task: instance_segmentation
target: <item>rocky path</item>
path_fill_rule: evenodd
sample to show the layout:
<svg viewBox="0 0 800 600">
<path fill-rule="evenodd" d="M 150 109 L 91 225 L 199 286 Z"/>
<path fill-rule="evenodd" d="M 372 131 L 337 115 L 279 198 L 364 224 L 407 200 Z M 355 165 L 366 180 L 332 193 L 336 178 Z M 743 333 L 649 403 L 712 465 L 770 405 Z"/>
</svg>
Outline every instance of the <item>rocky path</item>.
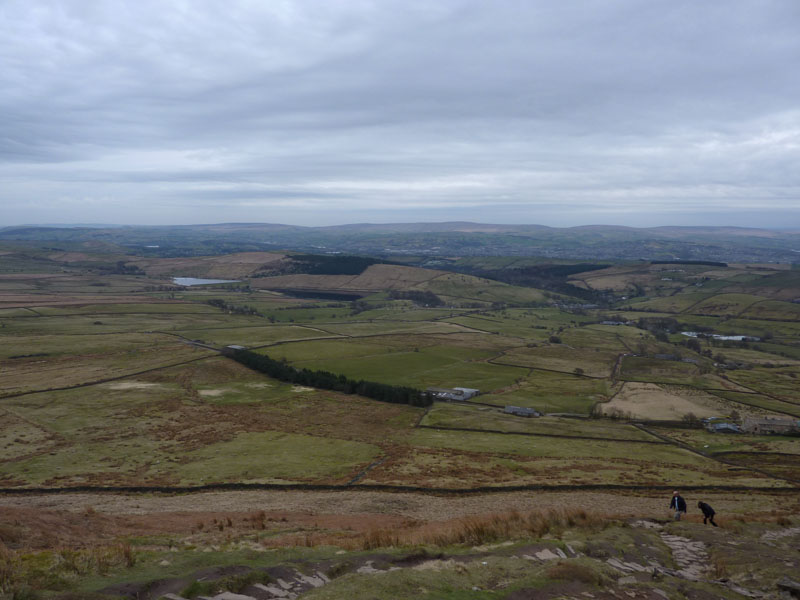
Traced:
<svg viewBox="0 0 800 600">
<path fill-rule="evenodd" d="M 710 570 L 710 561 L 705 543 L 701 541 L 694 541 L 684 537 L 664 532 L 664 526 L 653 521 L 645 520 L 640 520 L 632 523 L 634 527 L 657 530 L 662 541 L 669 549 L 674 562 L 679 567 L 675 569 L 667 568 L 662 565 L 651 563 L 654 575 L 659 572 L 693 581 L 705 580 Z M 630 570 L 643 570 L 639 568 Z"/>
<path fill-rule="evenodd" d="M 754 580 L 754 571 L 744 578 L 734 574 L 718 580 L 710 552 L 751 542 L 719 535 L 719 531 L 702 530 L 705 541 L 688 537 L 694 535 L 692 527 L 678 528 L 682 536 L 672 532 L 675 526 L 646 519 L 628 521 L 630 526 L 651 531 L 628 534 L 624 546 L 611 546 L 601 541 L 595 546 L 576 546 L 553 540 L 544 540 L 523 546 L 516 546 L 511 542 L 473 547 L 471 552 L 454 554 L 419 552 L 404 555 L 384 553 L 336 555 L 314 563 L 301 560 L 268 567 L 231 566 L 206 568 L 187 576 L 141 583 L 117 584 L 100 592 L 140 600 L 248 600 L 292 600 L 303 597 L 311 590 L 327 585 L 340 576 L 347 574 L 372 576 L 399 570 L 438 570 L 459 573 L 478 572 L 495 558 L 527 562 L 545 574 L 550 567 L 571 569 L 565 565 L 577 558 L 579 566 L 589 560 L 598 560 L 618 573 L 616 581 L 606 583 L 602 591 L 594 595 L 570 588 L 562 597 L 583 600 L 582 596 L 599 600 L 618 600 L 626 596 L 635 600 L 667 600 L 680 593 L 690 600 L 705 599 L 698 586 L 717 586 L 721 597 L 730 597 L 729 591 L 754 600 L 787 600 L 800 589 L 800 583 L 786 574 L 777 582 L 768 571 Z M 788 569 L 796 568 L 796 559 L 783 555 L 784 548 L 800 531 L 800 526 L 764 532 L 758 539 L 767 546 L 776 548 L 775 554 L 764 558 L 771 563 L 781 556 Z M 512 592 L 506 599 L 544 598 L 538 590 Z M 561 586 L 556 577 L 549 585 Z"/>
<path fill-rule="evenodd" d="M 669 547 L 674 560 L 678 567 L 674 575 L 693 581 L 698 581 L 705 578 L 710 569 L 709 558 L 705 544 L 701 541 L 695 541 L 679 536 L 666 533 L 662 531 L 659 535 L 664 543 Z"/>
<path fill-rule="evenodd" d="M 660 573 L 696 582 L 706 582 L 723 586 L 747 598 L 764 598 L 765 594 L 761 591 L 746 589 L 727 579 L 711 579 L 712 568 L 707 546 L 704 542 L 695 540 L 665 532 L 663 525 L 650 521 L 637 521 L 632 525 L 646 528 L 659 530 L 659 536 L 663 542 L 670 550 L 674 562 L 678 568 L 674 569 L 654 565 L 653 575 L 655 579 Z M 761 539 L 775 539 L 800 532 L 800 527 L 766 534 Z M 624 562 L 624 566 L 640 567 L 632 570 L 641 570 L 640 565 L 630 565 Z"/>
</svg>

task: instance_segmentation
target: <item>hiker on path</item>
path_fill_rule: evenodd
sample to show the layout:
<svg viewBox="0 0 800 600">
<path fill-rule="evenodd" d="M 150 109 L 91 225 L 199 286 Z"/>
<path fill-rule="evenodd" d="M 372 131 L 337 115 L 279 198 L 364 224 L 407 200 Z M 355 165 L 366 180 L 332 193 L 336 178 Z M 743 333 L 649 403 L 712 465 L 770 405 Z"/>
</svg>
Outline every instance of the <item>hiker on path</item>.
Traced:
<svg viewBox="0 0 800 600">
<path fill-rule="evenodd" d="M 719 526 L 713 521 L 715 513 L 713 508 L 709 504 L 699 501 L 697 506 L 702 511 L 704 516 L 703 523 L 706 524 L 708 520 L 711 524 L 715 527 Z"/>
<path fill-rule="evenodd" d="M 687 506 L 685 501 L 680 495 L 678 491 L 674 491 L 672 499 L 669 508 L 675 510 L 674 520 L 679 521 L 681 517 L 681 513 L 687 513 Z"/>
</svg>

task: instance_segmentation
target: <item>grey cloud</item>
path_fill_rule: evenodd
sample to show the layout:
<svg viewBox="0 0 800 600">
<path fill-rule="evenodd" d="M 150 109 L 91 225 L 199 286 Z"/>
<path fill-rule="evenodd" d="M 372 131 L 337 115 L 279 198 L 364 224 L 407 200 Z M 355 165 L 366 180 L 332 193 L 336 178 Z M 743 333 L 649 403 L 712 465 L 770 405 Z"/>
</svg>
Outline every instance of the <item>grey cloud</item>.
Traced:
<svg viewBox="0 0 800 600">
<path fill-rule="evenodd" d="M 329 220 L 367 214 L 398 220 L 450 219 L 467 210 L 486 221 L 516 220 L 525 205 L 555 221 L 600 216 L 642 221 L 658 211 L 706 220 L 702 207 L 769 205 L 777 225 L 798 201 L 800 147 L 800 79 L 793 74 L 800 57 L 800 6 L 793 0 L 625 1 L 553 3 L 544 1 L 344 2 L 197 3 L 54 0 L 43 3 L 9 0 L 0 5 L 0 220 L 7 223 L 72 217 L 83 198 L 108 221 L 130 217 L 126 204 L 136 200 L 154 222 L 227 220 L 229 212 L 246 201 L 261 202 L 264 213 L 249 212 L 250 220 L 270 220 L 269 204 L 280 202 L 287 221 Z"/>
</svg>

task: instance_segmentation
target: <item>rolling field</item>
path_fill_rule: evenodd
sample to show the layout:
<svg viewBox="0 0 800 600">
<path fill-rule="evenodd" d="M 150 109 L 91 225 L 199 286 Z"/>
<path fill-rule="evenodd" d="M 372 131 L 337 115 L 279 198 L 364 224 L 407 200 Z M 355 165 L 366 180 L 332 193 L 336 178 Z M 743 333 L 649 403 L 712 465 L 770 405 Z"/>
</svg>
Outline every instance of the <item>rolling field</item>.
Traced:
<svg viewBox="0 0 800 600">
<path fill-rule="evenodd" d="M 694 364 L 671 359 L 664 359 L 636 356 L 624 356 L 620 372 L 620 378 L 632 382 L 647 382 L 673 384 L 688 384 L 697 388 L 736 389 L 736 386 L 723 381 L 718 376 L 708 373 L 703 373 L 701 368 Z"/>
<path fill-rule="evenodd" d="M 782 321 L 800 321 L 800 304 L 785 302 L 765 300 L 767 301 L 758 301 L 750 305 L 741 315 L 743 318 Z"/>
<path fill-rule="evenodd" d="M 580 438 L 584 437 L 609 440 L 654 441 L 654 437 L 628 424 L 600 422 L 593 420 L 556 417 L 526 418 L 505 414 L 499 410 L 486 407 L 466 406 L 459 404 L 442 403 L 436 405 L 428 411 L 420 424 L 427 427 L 440 428 L 473 429 L 530 435 L 559 436 Z"/>
<path fill-rule="evenodd" d="M 593 350 L 576 350 L 566 346 L 557 345 L 532 348 L 525 347 L 512 349 L 493 361 L 496 364 L 500 364 L 571 373 L 579 369 L 581 373 L 591 377 L 602 378 L 609 377 L 619 355 L 613 351 Z"/>
<path fill-rule="evenodd" d="M 695 274 L 726 282 L 721 273 L 693 267 L 673 280 L 686 282 L 686 292 L 630 305 L 650 310 L 621 311 L 611 320 L 679 316 L 687 326 L 718 327 L 720 331 L 772 331 L 763 347 L 719 348 L 704 340 L 703 347 L 751 367 L 723 372 L 711 358 L 684 347 L 685 338 L 672 332 L 665 343 L 636 325 L 603 325 L 607 312 L 550 305 L 542 292 L 458 274 L 387 265 L 371 265 L 360 275 L 283 275 L 249 280 L 266 289 L 291 276 L 324 289 L 374 289 L 376 293 L 357 302 L 301 299 L 241 286 L 235 290 L 216 287 L 173 289 L 162 281 L 141 276 L 32 274 L 0 280 L 0 331 L 3 335 L 1 384 L 0 475 L 6 487 L 90 485 L 186 485 L 255 483 L 374 484 L 445 488 L 541 485 L 725 484 L 771 488 L 787 484 L 778 471 L 772 478 L 757 468 L 731 472 L 728 466 L 641 431 L 623 421 L 597 418 L 600 414 L 676 422 L 690 413 L 699 418 L 738 410 L 739 414 L 795 413 L 797 365 L 788 356 L 777 369 L 779 354 L 792 354 L 798 329 L 788 304 L 741 293 L 697 292 Z M 246 346 L 299 369 L 322 370 L 359 380 L 424 389 L 432 386 L 477 388 L 481 393 L 472 404 L 435 404 L 427 409 L 381 403 L 360 397 L 281 382 L 242 367 L 213 350 L 231 344 Z M 592 272 L 593 286 L 612 276 L 619 287 L 649 276 L 652 287 L 665 275 L 664 268 L 618 267 Z M 224 261 L 186 261 L 194 272 L 176 273 L 178 263 L 146 263 L 152 272 L 222 276 Z M 434 291 L 447 305 L 429 309 L 408 299 L 390 299 L 389 289 Z M 539 420 L 503 415 L 505 405 L 531 407 L 548 414 Z M 257 255 L 232 257 L 242 273 L 254 267 Z M 733 269 L 736 286 L 755 274 Z M 667 353 L 694 363 L 656 357 Z"/>
<path fill-rule="evenodd" d="M 609 402 L 602 405 L 603 414 L 622 414 L 634 419 L 671 420 L 678 421 L 686 414 L 692 414 L 699 418 L 717 416 L 726 411 L 727 404 L 718 397 L 699 390 L 665 386 L 652 383 L 642 383 L 626 382 Z"/>
<path fill-rule="evenodd" d="M 457 274 L 389 265 L 371 265 L 360 275 L 283 275 L 245 280 L 237 288 L 174 288 L 165 275 L 241 277 L 279 267 L 287 257 L 261 254 L 137 261 L 153 277 L 87 273 L 90 255 L 60 255 L 57 271 L 27 272 L 0 279 L 0 562 L 0 589 L 23 582 L 53 599 L 179 594 L 188 598 L 240 592 L 256 580 L 250 570 L 274 564 L 281 582 L 294 573 L 307 582 L 324 572 L 330 581 L 308 597 L 360 597 L 369 589 L 378 597 L 510 597 L 509 579 L 574 597 L 574 573 L 588 579 L 581 596 L 596 595 L 598 580 L 618 588 L 615 598 L 647 584 L 666 588 L 668 575 L 621 584 L 607 557 L 631 562 L 631 550 L 658 553 L 659 564 L 673 565 L 659 530 L 645 531 L 633 517 L 689 538 L 700 534 L 709 546 L 726 534 L 732 542 L 714 546 L 715 579 L 755 546 L 738 547 L 748 526 L 761 552 L 778 552 L 762 535 L 794 535 L 799 506 L 800 437 L 712 434 L 699 427 L 699 417 L 800 416 L 800 324 L 785 291 L 758 296 L 758 280 L 775 278 L 776 269 L 710 268 L 705 265 L 620 265 L 584 275 L 585 287 L 610 285 L 622 293 L 648 293 L 603 309 L 555 294 Z M 423 407 L 379 401 L 268 377 L 217 351 L 230 343 L 270 356 L 289 374 L 306 368 L 396 386 L 477 388 L 481 393 L 467 402 L 435 402 Z M 372 293 L 356 301 L 296 298 L 262 290 L 289 280 L 322 290 L 357 288 Z M 692 514 L 682 523 L 668 523 L 666 506 L 672 489 L 685 490 Z M 698 497 L 711 502 L 721 513 L 719 530 L 702 529 L 694 503 Z M 690 340 L 679 331 L 701 329 L 709 333 L 757 336 L 761 341 Z M 710 593 L 682 582 L 669 597 L 704 600 Z M 506 405 L 534 408 L 545 415 L 531 419 L 504 413 Z M 422 305 L 430 296 L 390 296 L 390 290 L 436 293 L 436 308 Z M 795 537 L 774 538 L 788 550 Z M 752 577 L 752 556 L 740 570 Z M 536 557 L 553 555 L 551 566 Z M 529 514 L 531 506 L 552 512 Z"/>
<path fill-rule="evenodd" d="M 772 368 L 755 368 L 747 370 L 738 370 L 730 374 L 729 378 L 747 388 L 786 402 L 800 404 L 800 386 L 797 382 L 800 378 L 800 368 L 796 367 Z"/>
<path fill-rule="evenodd" d="M 706 298 L 687 308 L 683 311 L 694 314 L 716 316 L 724 316 L 729 317 L 738 316 L 744 313 L 753 305 L 761 300 L 758 296 L 739 294 L 728 294 L 722 293 Z"/>
</svg>

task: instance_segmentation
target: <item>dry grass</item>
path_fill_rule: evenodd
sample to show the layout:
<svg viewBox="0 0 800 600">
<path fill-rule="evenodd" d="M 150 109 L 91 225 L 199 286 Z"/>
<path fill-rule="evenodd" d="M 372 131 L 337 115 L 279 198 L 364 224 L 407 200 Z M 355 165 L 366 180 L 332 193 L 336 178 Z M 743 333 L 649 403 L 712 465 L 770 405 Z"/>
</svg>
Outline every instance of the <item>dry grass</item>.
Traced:
<svg viewBox="0 0 800 600">
<path fill-rule="evenodd" d="M 587 512 L 581 509 L 562 509 L 523 513 L 516 511 L 485 515 L 464 517 L 441 522 L 423 523 L 411 522 L 407 525 L 396 528 L 377 528 L 361 533 L 350 532 L 338 534 L 324 533 L 310 533 L 273 538 L 261 541 L 264 546 L 273 547 L 333 545 L 350 550 L 363 550 L 420 545 L 432 545 L 441 547 L 453 545 L 466 545 L 473 546 L 512 539 L 537 538 L 570 528 L 601 529 L 613 522 L 608 516 Z"/>
<path fill-rule="evenodd" d="M 578 581 L 592 585 L 599 585 L 604 582 L 602 575 L 586 565 L 572 561 L 569 562 L 561 560 L 550 566 L 546 572 L 548 578 L 553 579 L 571 581 Z"/>
<path fill-rule="evenodd" d="M 711 573 L 714 579 L 721 579 L 730 575 L 730 566 L 728 562 L 724 557 L 712 556 L 711 561 Z"/>
<path fill-rule="evenodd" d="M 57 550 L 32 553 L 24 551 L 11 551 L 0 541 L 0 597 L 19 597 L 24 591 L 40 589 L 63 589 L 79 578 L 96 574 L 104 575 L 114 568 L 123 566 L 129 568 L 136 565 L 136 555 L 128 542 L 79 549 L 63 548 Z"/>
<path fill-rule="evenodd" d="M 0 541 L 0 593 L 7 591 L 15 584 L 16 579 L 15 574 L 18 570 L 19 562 L 15 555 Z"/>
<path fill-rule="evenodd" d="M 688 393 L 677 388 L 668 389 L 653 383 L 625 382 L 624 388 L 609 402 L 601 405 L 603 414 L 613 414 L 615 410 L 630 415 L 636 418 L 679 420 L 687 413 L 692 413 L 701 418 L 721 414 L 725 409 L 725 404 L 715 397 L 703 392 L 695 391 Z"/>
</svg>

